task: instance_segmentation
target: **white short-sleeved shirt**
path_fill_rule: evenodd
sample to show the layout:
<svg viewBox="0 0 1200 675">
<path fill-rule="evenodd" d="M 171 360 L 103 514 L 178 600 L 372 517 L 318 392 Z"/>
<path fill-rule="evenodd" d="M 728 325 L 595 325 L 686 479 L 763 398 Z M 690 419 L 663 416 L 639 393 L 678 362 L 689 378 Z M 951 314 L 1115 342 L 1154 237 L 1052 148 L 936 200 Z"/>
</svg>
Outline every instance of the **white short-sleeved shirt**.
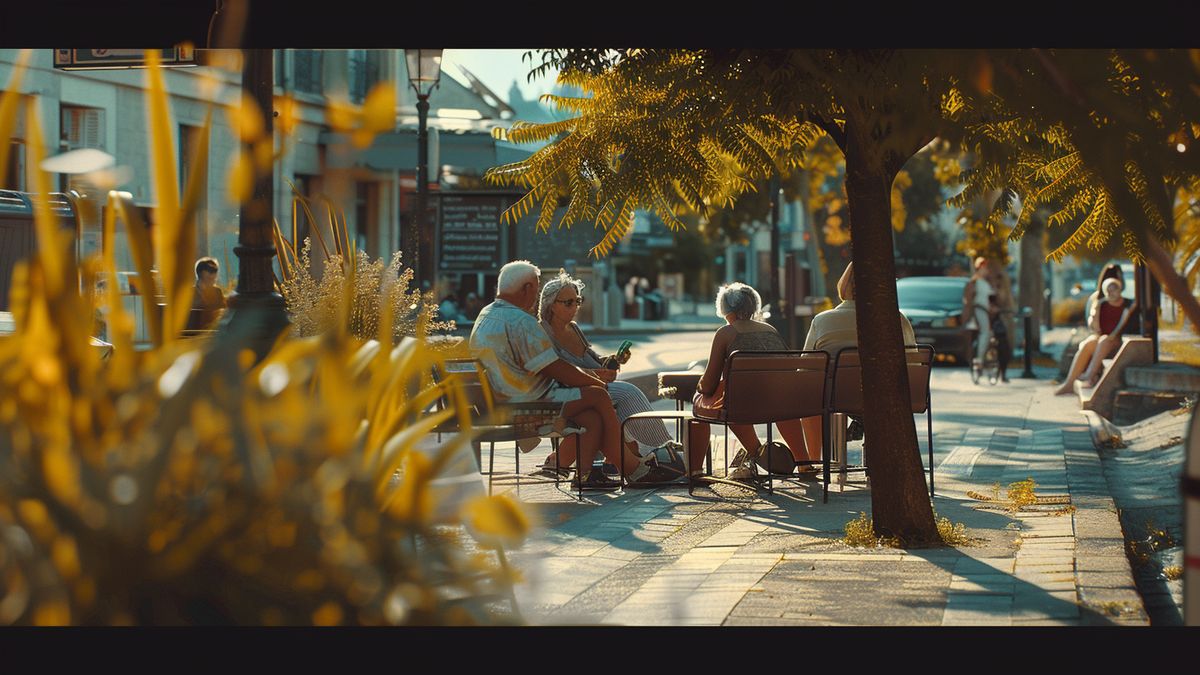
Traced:
<svg viewBox="0 0 1200 675">
<path fill-rule="evenodd" d="M 840 349 L 847 347 L 857 347 L 858 343 L 857 337 L 856 312 L 854 300 L 845 300 L 836 307 L 818 314 L 814 317 L 806 338 L 804 350 L 822 350 L 834 357 Z M 904 315 L 900 314 L 901 327 L 905 346 L 916 345 L 915 335 L 909 321 Z"/>
<path fill-rule="evenodd" d="M 494 393 L 504 401 L 528 401 L 546 398 L 559 399 L 554 394 L 573 392 L 578 396 L 578 390 L 559 388 L 555 380 L 541 373 L 543 369 L 559 358 L 552 342 L 535 317 L 507 301 L 497 298 L 494 302 L 483 308 L 474 322 L 469 343 L 472 351 L 482 364 Z"/>
</svg>

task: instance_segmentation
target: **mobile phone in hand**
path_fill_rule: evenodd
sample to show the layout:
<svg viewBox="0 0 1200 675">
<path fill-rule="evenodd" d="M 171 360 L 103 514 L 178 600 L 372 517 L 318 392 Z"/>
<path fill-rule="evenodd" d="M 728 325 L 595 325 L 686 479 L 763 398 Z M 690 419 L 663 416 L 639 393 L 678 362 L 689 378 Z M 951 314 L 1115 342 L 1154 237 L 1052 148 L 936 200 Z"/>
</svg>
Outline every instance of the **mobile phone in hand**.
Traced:
<svg viewBox="0 0 1200 675">
<path fill-rule="evenodd" d="M 624 340 L 620 345 L 615 355 L 618 359 L 622 359 L 629 354 L 633 343 L 629 340 Z"/>
</svg>

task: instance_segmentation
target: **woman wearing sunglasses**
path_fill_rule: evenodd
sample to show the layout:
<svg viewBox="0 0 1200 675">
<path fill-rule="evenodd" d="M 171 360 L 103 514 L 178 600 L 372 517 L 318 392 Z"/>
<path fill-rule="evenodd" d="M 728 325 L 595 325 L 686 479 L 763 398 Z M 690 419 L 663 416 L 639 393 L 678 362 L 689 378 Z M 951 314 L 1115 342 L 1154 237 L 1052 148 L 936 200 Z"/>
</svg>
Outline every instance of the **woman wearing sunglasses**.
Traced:
<svg viewBox="0 0 1200 675">
<path fill-rule="evenodd" d="M 650 403 L 644 393 L 633 384 L 616 380 L 619 364 L 629 361 L 629 352 L 607 356 L 597 354 L 575 321 L 579 308 L 584 301 L 583 282 L 560 270 L 559 274 L 545 283 L 540 295 L 539 318 L 542 326 L 551 339 L 560 357 L 567 362 L 590 372 L 606 383 L 618 417 L 622 422 L 633 414 L 652 410 Z M 672 465 L 679 456 L 678 468 L 682 471 L 681 445 L 672 441 L 662 420 L 649 419 L 632 421 L 626 428 L 626 445 L 640 456 L 655 452 L 661 465 Z M 575 460 L 570 444 L 562 444 L 560 448 L 559 466 L 565 467 Z M 555 460 L 551 454 L 546 463 L 552 468 Z"/>
</svg>

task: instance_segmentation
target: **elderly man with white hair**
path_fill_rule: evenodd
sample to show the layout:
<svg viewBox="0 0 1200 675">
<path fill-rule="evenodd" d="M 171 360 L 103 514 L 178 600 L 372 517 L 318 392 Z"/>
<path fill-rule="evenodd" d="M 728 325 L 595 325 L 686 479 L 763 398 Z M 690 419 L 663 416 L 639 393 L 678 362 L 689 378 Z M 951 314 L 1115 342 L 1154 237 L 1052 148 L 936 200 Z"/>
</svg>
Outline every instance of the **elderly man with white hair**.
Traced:
<svg viewBox="0 0 1200 675">
<path fill-rule="evenodd" d="M 562 415 L 586 430 L 579 440 L 577 481 L 588 487 L 614 488 L 619 486 L 598 469 L 587 472 L 597 451 L 616 464 L 624 451 L 627 477 L 633 483 L 662 482 L 679 476 L 667 467 L 660 467 L 653 456 L 644 458 L 626 448 L 621 442 L 619 421 L 604 381 L 560 358 L 552 342 L 535 317 L 540 290 L 539 286 L 540 270 L 530 262 L 521 260 L 505 264 L 498 274 L 496 300 L 481 310 L 472 329 L 469 346 L 483 365 L 493 391 L 501 400 L 512 401 L 549 400 L 563 403 Z"/>
</svg>

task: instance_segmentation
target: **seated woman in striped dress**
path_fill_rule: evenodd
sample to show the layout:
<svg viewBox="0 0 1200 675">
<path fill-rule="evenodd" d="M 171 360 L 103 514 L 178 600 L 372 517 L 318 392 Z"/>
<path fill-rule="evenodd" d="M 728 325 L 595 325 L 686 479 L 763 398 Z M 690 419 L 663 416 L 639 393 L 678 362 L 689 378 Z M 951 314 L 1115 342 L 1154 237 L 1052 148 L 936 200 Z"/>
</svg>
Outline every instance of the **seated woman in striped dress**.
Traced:
<svg viewBox="0 0 1200 675">
<path fill-rule="evenodd" d="M 584 299 L 581 293 L 584 283 L 560 270 L 559 274 L 545 283 L 540 295 L 539 312 L 540 323 L 552 341 L 561 359 L 591 373 L 606 383 L 619 420 L 623 421 L 634 414 L 652 410 L 651 405 L 645 394 L 632 383 L 616 380 L 618 369 L 606 367 L 614 365 L 615 356 L 602 357 L 595 352 L 574 319 Z M 626 428 L 625 443 L 629 449 L 643 456 L 662 448 L 671 450 L 670 456 L 659 456 L 660 463 L 667 464 L 683 447 L 672 440 L 663 422 L 656 419 L 632 421 Z M 559 467 L 569 466 L 575 459 L 573 442 L 563 442 L 559 449 Z M 550 454 L 545 464 L 553 468 L 555 458 Z"/>
</svg>

